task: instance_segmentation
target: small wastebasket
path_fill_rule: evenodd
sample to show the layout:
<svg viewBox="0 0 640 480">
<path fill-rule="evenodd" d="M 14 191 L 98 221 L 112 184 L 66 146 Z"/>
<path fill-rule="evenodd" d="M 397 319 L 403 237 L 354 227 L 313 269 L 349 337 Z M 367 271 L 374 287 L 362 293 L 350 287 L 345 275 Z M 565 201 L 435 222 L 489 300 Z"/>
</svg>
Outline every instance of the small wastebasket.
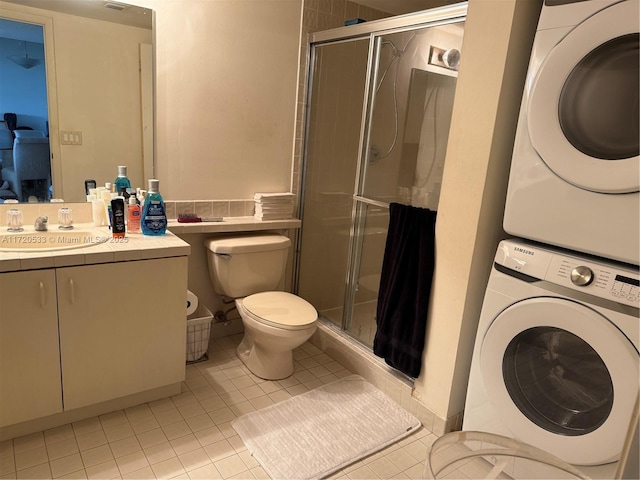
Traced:
<svg viewBox="0 0 640 480">
<path fill-rule="evenodd" d="M 199 304 L 195 312 L 187 317 L 186 356 L 187 363 L 194 363 L 208 359 L 206 355 L 209 341 L 211 325 L 213 319 L 213 315 L 204 305 Z"/>
</svg>

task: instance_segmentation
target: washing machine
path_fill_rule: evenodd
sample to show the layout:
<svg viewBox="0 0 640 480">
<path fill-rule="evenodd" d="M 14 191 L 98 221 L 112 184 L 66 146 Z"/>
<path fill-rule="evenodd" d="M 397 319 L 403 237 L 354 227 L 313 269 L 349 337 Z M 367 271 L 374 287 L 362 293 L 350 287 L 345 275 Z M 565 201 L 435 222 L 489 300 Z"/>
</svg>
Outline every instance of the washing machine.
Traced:
<svg viewBox="0 0 640 480">
<path fill-rule="evenodd" d="M 640 270 L 625 265 L 521 240 L 503 240 L 498 247 L 483 304 L 473 354 L 462 430 L 490 432 L 514 438 L 549 452 L 567 462 L 579 466 L 595 478 L 612 478 L 622 449 L 640 386 L 640 317 Z M 515 478 L 538 478 L 529 465 L 519 465 L 516 459 L 511 475 Z"/>
<path fill-rule="evenodd" d="M 640 207 L 639 42 L 640 2 L 636 0 L 545 0 L 540 16 L 525 84 L 515 139 L 504 217 L 504 230 L 512 235 L 636 265 L 640 264 Z"/>
</svg>

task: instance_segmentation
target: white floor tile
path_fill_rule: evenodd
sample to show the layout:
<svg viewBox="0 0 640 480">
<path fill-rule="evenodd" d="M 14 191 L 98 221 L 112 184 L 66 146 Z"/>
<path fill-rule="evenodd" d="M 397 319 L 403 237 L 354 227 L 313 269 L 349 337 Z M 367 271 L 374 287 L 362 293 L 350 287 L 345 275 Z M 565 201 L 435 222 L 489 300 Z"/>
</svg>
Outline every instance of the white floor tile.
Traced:
<svg viewBox="0 0 640 480">
<path fill-rule="evenodd" d="M 149 466 L 149 463 L 143 451 L 139 451 L 117 458 L 116 459 L 116 463 L 122 475 L 127 474 L 141 469 Z"/>
<path fill-rule="evenodd" d="M 209 464 L 203 466 L 188 472 L 189 476 L 192 480 L 207 480 L 222 479 L 223 477 L 213 464 L 209 462 Z"/>
<path fill-rule="evenodd" d="M 81 456 L 85 467 L 86 468 L 92 467 L 110 461 L 114 459 L 112 452 L 108 445 L 104 445 L 96 447 L 81 452 Z"/>
<path fill-rule="evenodd" d="M 131 454 L 137 452 L 142 451 L 142 447 L 135 436 L 127 438 L 110 443 L 109 445 L 113 454 L 114 458 L 118 459 L 120 457 Z"/>
<path fill-rule="evenodd" d="M 181 463 L 177 457 L 175 457 L 156 464 L 151 467 L 154 473 L 158 479 L 168 479 L 173 478 L 181 474 L 186 473 Z"/>
<path fill-rule="evenodd" d="M 48 444 L 47 447 L 48 459 L 53 460 L 67 456 L 79 452 L 79 449 L 76 440 L 73 435 L 71 438 L 54 443 Z"/>
<path fill-rule="evenodd" d="M 165 443 L 160 444 L 144 449 L 144 452 L 147 458 L 148 462 L 152 465 L 156 464 L 177 456 L 175 452 L 169 443 L 165 441 Z"/>
<path fill-rule="evenodd" d="M 76 453 L 71 455 L 54 460 L 53 459 L 50 463 L 51 472 L 54 479 L 83 469 L 84 467 L 81 457 L 79 453 Z"/>
<path fill-rule="evenodd" d="M 117 411 L 0 443 L 0 475 L 2 479 L 21 478 L 156 479 L 270 479 L 263 468 L 249 452 L 230 423 L 238 416 L 273 404 L 351 374 L 339 363 L 309 343 L 294 352 L 294 375 L 281 381 L 266 381 L 251 374 L 234 353 L 241 335 L 214 340 L 216 347 L 207 361 L 187 366 L 187 378 L 179 395 Z M 332 475 L 331 479 L 422 478 L 425 458 L 429 447 L 437 437 L 423 427 L 415 434 Z M 468 476 L 470 472 L 460 470 L 458 474 Z"/>
<path fill-rule="evenodd" d="M 114 459 L 94 466 L 84 468 L 86 469 L 87 476 L 88 479 L 114 479 L 120 477 L 120 472 Z"/>
</svg>

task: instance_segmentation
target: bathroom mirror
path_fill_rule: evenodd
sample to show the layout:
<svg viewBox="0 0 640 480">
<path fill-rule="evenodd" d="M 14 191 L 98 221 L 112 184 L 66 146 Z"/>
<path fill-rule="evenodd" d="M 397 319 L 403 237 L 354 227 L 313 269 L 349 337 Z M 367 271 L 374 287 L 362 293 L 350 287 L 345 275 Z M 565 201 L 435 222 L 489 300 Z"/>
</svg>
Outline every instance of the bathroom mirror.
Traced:
<svg viewBox="0 0 640 480">
<path fill-rule="evenodd" d="M 153 178 L 154 126 L 153 10 L 116 1 L 90 0 L 0 0 L 0 19 L 43 27 L 44 47 L 39 47 L 46 64 L 28 70 L 46 72 L 46 84 L 48 109 L 45 113 L 51 151 L 52 196 L 68 202 L 85 202 L 85 180 L 92 179 L 99 185 L 115 180 L 118 165 L 127 165 L 132 186 L 145 187 L 147 178 Z M 21 127 L 21 108 L 17 99 L 0 109 L 0 121 L 6 112 L 17 113 L 17 125 Z M 37 51 L 31 43 L 27 43 L 30 56 L 35 56 Z M 5 54 L 1 52 L 0 69 L 6 60 Z"/>
</svg>

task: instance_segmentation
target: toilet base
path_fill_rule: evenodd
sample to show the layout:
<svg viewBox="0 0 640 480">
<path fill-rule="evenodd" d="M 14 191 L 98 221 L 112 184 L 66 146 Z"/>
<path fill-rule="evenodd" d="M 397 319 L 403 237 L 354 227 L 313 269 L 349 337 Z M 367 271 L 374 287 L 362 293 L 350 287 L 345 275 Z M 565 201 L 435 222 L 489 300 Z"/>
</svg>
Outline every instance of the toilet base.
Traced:
<svg viewBox="0 0 640 480">
<path fill-rule="evenodd" d="M 266 380 L 280 380 L 288 377 L 292 375 L 294 370 L 292 351 L 268 352 L 261 349 L 259 345 L 255 343 L 249 334 L 245 333 L 243 338 L 236 351 L 238 357 L 254 375 Z M 268 363 L 262 360 L 267 359 Z"/>
</svg>

